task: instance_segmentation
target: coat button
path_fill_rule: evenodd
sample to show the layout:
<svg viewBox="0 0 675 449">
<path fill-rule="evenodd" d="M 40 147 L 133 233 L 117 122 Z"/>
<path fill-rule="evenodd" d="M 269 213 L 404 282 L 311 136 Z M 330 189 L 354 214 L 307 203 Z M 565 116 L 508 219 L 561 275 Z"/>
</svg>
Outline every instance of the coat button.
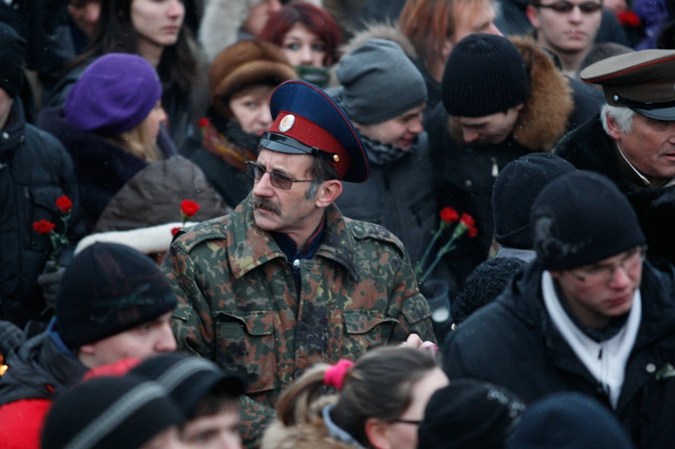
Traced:
<svg viewBox="0 0 675 449">
<path fill-rule="evenodd" d="M 645 368 L 648 373 L 653 373 L 656 371 L 656 367 L 655 364 L 651 363 L 648 363 Z"/>
<path fill-rule="evenodd" d="M 465 186 L 468 187 L 472 187 L 472 181 L 470 179 L 466 179 L 468 180 L 465 180 Z"/>
<path fill-rule="evenodd" d="M 293 262 L 293 266 L 296 268 L 299 268 L 300 266 L 300 261 L 299 259 L 295 259 Z"/>
</svg>

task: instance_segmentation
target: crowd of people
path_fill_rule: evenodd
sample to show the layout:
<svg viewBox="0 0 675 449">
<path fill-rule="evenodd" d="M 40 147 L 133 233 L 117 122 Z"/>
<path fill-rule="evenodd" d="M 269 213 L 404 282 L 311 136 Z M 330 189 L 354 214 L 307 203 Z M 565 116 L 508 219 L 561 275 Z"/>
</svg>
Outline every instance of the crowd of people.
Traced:
<svg viewBox="0 0 675 449">
<path fill-rule="evenodd" d="M 670 236 L 675 214 L 675 8 L 666 0 L 12 0 L 0 3 L 0 349 L 0 449 L 189 448 L 374 448 L 665 448 L 675 445 L 675 240 Z"/>
</svg>

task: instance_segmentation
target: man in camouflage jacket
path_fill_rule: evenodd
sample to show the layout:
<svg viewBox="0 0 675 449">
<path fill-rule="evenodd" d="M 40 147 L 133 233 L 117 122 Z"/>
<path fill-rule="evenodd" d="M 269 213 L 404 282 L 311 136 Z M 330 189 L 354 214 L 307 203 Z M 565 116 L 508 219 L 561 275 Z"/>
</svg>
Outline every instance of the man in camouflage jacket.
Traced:
<svg viewBox="0 0 675 449">
<path fill-rule="evenodd" d="M 180 301 L 174 315 L 174 329 L 180 347 L 215 361 L 224 368 L 241 372 L 248 378 L 249 386 L 242 410 L 242 436 L 247 446 L 253 446 L 260 436 L 265 422 L 274 415 L 273 409 L 280 392 L 310 366 L 318 362 L 336 363 L 341 358 L 354 359 L 374 346 L 404 341 L 412 332 L 427 340 L 434 340 L 428 304 L 419 291 L 407 253 L 398 238 L 380 226 L 348 219 L 332 203 L 341 191 L 341 180 L 364 181 L 370 172 L 360 139 L 341 110 L 321 91 L 303 81 L 291 81 L 281 85 L 272 96 L 272 113 L 277 117 L 269 132 L 262 136 L 258 162 L 248 167 L 255 180 L 253 191 L 230 215 L 206 222 L 178 235 L 164 263 L 164 269 Z M 325 179 L 314 170 L 316 159 L 325 158 L 323 147 L 329 147 L 337 179 Z M 340 143 L 336 146 L 325 142 L 326 130 Z M 311 100 L 298 106 L 294 99 L 307 97 Z M 280 174 L 286 177 L 286 185 L 281 187 Z M 295 151 L 301 147 L 311 149 L 309 153 Z M 348 164 L 339 165 L 336 160 L 347 160 Z M 312 177 L 311 185 L 302 183 Z"/>
</svg>

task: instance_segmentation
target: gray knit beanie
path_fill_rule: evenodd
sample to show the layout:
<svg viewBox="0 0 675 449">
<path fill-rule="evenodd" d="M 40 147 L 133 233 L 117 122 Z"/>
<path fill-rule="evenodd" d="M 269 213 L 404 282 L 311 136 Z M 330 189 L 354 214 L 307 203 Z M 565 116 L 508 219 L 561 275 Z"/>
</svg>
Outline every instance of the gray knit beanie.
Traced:
<svg viewBox="0 0 675 449">
<path fill-rule="evenodd" d="M 462 39 L 453 49 L 446 64 L 442 80 L 442 99 L 444 107 L 450 116 L 469 117 L 482 117 L 507 110 L 525 102 L 529 95 L 530 83 L 528 72 L 523 59 L 516 46 L 505 37 L 486 34 L 473 34 Z"/>
<path fill-rule="evenodd" d="M 397 43 L 390 40 L 375 38 L 369 40 L 349 54 L 342 57 L 336 71 L 336 75 L 341 87 L 336 98 L 351 120 L 359 124 L 368 125 L 380 123 L 399 116 L 412 109 L 425 103 L 427 99 L 427 89 L 422 75 Z"/>
</svg>

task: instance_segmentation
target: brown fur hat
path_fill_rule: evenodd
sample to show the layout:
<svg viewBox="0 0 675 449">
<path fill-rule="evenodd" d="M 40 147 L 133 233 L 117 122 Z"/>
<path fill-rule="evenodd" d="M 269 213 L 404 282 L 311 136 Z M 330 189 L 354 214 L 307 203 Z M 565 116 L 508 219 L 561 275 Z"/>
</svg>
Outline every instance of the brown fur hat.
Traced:
<svg viewBox="0 0 675 449">
<path fill-rule="evenodd" d="M 232 95 L 247 87 L 258 85 L 269 85 L 274 87 L 283 82 L 297 77 L 295 70 L 288 61 L 282 50 L 274 44 L 255 40 L 248 40 L 238 42 L 228 47 L 217 55 L 209 69 L 208 77 L 211 99 L 211 104 L 216 111 L 227 118 L 233 117 L 229 105 L 229 100 Z"/>
</svg>

